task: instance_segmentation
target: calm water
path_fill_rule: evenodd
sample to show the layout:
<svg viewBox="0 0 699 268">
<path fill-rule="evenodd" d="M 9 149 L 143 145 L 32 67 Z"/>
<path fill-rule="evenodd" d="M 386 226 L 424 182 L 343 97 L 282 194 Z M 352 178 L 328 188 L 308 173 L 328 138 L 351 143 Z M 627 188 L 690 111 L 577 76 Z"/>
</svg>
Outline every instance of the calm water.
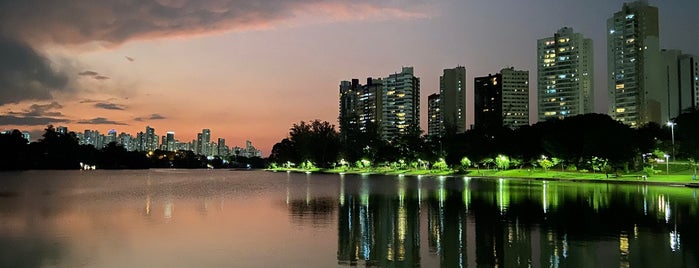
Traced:
<svg viewBox="0 0 699 268">
<path fill-rule="evenodd" d="M 633 185 L 595 184 L 512 180 L 453 178 L 373 177 L 216 170 L 143 170 L 139 171 L 34 171 L 0 174 L 0 267 L 324 267 L 347 266 L 500 267 L 699 267 L 699 202 L 696 189 L 677 187 L 652 187 Z"/>
</svg>

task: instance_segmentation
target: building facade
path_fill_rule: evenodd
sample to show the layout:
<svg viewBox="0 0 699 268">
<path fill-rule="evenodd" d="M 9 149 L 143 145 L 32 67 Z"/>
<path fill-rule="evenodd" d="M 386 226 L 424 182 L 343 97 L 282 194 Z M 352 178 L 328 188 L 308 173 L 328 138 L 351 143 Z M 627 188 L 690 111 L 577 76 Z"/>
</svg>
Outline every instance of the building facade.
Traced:
<svg viewBox="0 0 699 268">
<path fill-rule="evenodd" d="M 455 133 L 462 133 L 466 131 L 466 92 L 465 88 L 466 84 L 466 74 L 465 67 L 460 66 L 450 69 L 444 69 L 443 74 L 440 78 L 440 89 L 439 94 L 440 98 L 441 128 L 440 132 L 448 131 Z"/>
<path fill-rule="evenodd" d="M 656 98 L 668 95 L 662 84 L 661 77 L 663 73 L 660 69 L 662 65 L 660 57 L 659 36 L 658 9 L 648 5 L 647 1 L 637 1 L 623 4 L 621 11 L 616 12 L 607 22 L 608 95 L 609 107 L 608 112 L 611 117 L 633 127 L 637 127 L 648 122 L 654 122 L 661 123 L 661 100 Z"/>
<path fill-rule="evenodd" d="M 428 136 L 437 136 L 441 135 L 442 131 L 442 122 L 440 109 L 440 94 L 435 93 L 428 96 Z"/>
<path fill-rule="evenodd" d="M 474 110 L 475 128 L 480 129 L 490 129 L 502 127 L 517 128 L 529 124 L 529 92 L 528 71 L 516 70 L 513 68 L 504 68 L 499 73 L 481 77 L 474 78 Z"/>
<path fill-rule="evenodd" d="M 514 129 L 522 126 L 529 125 L 529 71 L 520 70 L 516 70 L 513 68 L 506 68 L 501 70 L 502 86 L 502 113 L 503 121 L 502 125 Z"/>
<path fill-rule="evenodd" d="M 419 127 L 420 109 L 420 79 L 414 76 L 414 71 L 413 67 L 402 67 L 401 72 L 392 74 L 383 79 L 384 84 L 382 94 L 382 121 L 380 125 L 382 139 L 390 140 L 394 139 L 406 133 L 410 127 Z"/>
<path fill-rule="evenodd" d="M 358 79 L 340 82 L 340 97 L 339 112 L 340 131 L 342 135 L 355 124 L 359 131 L 367 131 L 369 126 L 373 125 L 373 129 L 378 129 L 383 139 L 391 140 L 406 132 L 409 126 L 419 126 L 420 92 L 419 78 L 414 76 L 412 67 L 403 67 L 401 72 L 392 74 L 382 79 L 367 78 L 366 85 L 361 85 Z"/>
<path fill-rule="evenodd" d="M 537 40 L 538 121 L 544 121 L 549 118 L 556 118 L 561 119 L 570 116 L 594 112 L 593 61 L 593 53 L 592 40 L 587 38 L 567 26 L 558 30 L 553 36 Z"/>
</svg>

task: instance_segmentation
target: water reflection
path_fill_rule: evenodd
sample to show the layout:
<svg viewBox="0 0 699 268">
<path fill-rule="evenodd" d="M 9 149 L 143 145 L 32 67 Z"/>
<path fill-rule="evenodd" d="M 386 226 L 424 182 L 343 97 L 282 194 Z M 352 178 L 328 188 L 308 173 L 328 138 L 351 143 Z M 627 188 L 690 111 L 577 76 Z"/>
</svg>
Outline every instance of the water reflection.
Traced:
<svg viewBox="0 0 699 268">
<path fill-rule="evenodd" d="M 344 175 L 340 180 L 338 210 L 338 263 L 348 265 L 391 266 L 429 266 L 431 258 L 436 258 L 442 267 L 490 267 L 499 266 L 510 267 L 529 266 L 540 267 L 581 266 L 585 267 L 672 266 L 698 266 L 698 203 L 693 190 L 684 188 L 625 185 L 506 180 L 480 180 L 465 178 L 413 178 L 373 177 L 369 180 Z M 429 254 L 421 254 L 420 243 L 428 244 Z M 426 226 L 426 235 L 421 236 L 421 226 Z M 695 238 L 684 242 L 685 236 Z"/>
</svg>

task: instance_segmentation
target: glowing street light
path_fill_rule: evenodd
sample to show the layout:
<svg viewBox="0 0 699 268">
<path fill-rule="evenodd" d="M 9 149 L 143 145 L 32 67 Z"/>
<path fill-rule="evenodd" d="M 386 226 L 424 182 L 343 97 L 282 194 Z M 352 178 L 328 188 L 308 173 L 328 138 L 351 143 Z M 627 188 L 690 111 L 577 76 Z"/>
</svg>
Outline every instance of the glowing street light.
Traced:
<svg viewBox="0 0 699 268">
<path fill-rule="evenodd" d="M 675 147 L 674 130 L 674 126 L 677 124 L 671 121 L 668 121 L 667 125 L 670 127 L 671 127 L 671 131 L 672 147 L 672 157 L 674 161 L 675 159 Z"/>
</svg>

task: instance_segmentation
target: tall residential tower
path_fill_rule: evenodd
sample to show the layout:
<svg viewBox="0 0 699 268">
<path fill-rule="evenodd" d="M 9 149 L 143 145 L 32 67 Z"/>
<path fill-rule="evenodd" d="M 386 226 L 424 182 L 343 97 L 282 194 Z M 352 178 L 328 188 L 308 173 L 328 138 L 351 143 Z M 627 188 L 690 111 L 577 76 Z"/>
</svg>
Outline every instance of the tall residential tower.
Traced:
<svg viewBox="0 0 699 268">
<path fill-rule="evenodd" d="M 637 127 L 648 122 L 654 122 L 661 123 L 662 100 L 657 98 L 667 96 L 666 87 L 663 87 L 661 80 L 662 75 L 659 42 L 658 8 L 648 5 L 647 1 L 641 0 L 623 4 L 622 9 L 607 20 L 607 43 L 609 115 L 613 118 L 633 127 Z"/>
<path fill-rule="evenodd" d="M 452 69 L 444 69 L 443 74 L 440 78 L 440 91 L 439 96 L 440 102 L 441 132 L 448 131 L 455 133 L 460 133 L 465 132 L 466 128 L 466 102 L 465 98 L 466 92 L 466 72 L 462 65 Z"/>
<path fill-rule="evenodd" d="M 543 121 L 549 118 L 557 118 L 561 119 L 570 116 L 594 112 L 593 65 L 593 55 L 592 40 L 579 33 L 575 33 L 572 28 L 565 27 L 558 30 L 552 37 L 548 37 L 538 40 L 537 50 L 538 88 L 538 120 Z"/>
</svg>

